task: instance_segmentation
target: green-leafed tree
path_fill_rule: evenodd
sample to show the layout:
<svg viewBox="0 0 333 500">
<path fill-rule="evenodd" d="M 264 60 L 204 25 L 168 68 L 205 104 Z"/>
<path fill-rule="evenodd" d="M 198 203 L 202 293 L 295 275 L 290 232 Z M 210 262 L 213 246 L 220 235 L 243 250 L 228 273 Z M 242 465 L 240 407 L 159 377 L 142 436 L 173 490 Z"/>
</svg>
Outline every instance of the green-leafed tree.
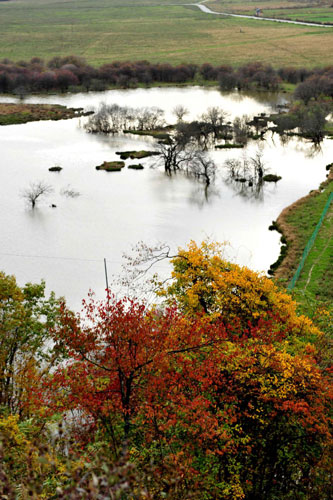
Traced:
<svg viewBox="0 0 333 500">
<path fill-rule="evenodd" d="M 35 284 L 28 283 L 23 287 L 19 287 L 14 277 L 0 272 L 0 407 L 8 412 L 22 414 L 29 413 L 29 408 L 25 405 L 27 401 L 27 389 L 38 383 L 42 376 L 48 372 L 50 367 L 57 359 L 57 353 L 53 350 L 50 340 L 50 329 L 54 327 L 58 320 L 60 303 L 52 293 L 49 298 L 45 298 L 45 283 Z"/>
</svg>

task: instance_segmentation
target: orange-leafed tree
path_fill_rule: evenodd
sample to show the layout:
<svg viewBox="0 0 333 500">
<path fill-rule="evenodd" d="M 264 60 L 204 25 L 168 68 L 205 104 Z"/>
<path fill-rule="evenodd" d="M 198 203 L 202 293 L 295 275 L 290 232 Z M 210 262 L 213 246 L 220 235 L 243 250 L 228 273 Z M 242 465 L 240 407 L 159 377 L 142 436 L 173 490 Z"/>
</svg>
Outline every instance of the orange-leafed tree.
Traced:
<svg viewBox="0 0 333 500">
<path fill-rule="evenodd" d="M 199 245 L 192 240 L 186 249 L 179 248 L 177 254 L 171 261 L 173 266 L 171 283 L 165 288 L 161 289 L 159 293 L 166 298 L 167 303 L 176 303 L 179 309 L 187 315 L 203 314 L 211 319 L 222 318 L 225 323 L 238 321 L 245 327 L 248 323 L 255 324 L 261 319 L 268 319 L 273 316 L 278 320 L 279 330 L 285 331 L 287 335 L 295 334 L 303 337 L 307 336 L 311 337 L 320 335 L 319 331 L 307 317 L 297 314 L 297 304 L 286 291 L 279 289 L 277 285 L 263 274 L 227 261 L 224 256 L 224 246 L 218 243 L 205 241 Z"/>
</svg>

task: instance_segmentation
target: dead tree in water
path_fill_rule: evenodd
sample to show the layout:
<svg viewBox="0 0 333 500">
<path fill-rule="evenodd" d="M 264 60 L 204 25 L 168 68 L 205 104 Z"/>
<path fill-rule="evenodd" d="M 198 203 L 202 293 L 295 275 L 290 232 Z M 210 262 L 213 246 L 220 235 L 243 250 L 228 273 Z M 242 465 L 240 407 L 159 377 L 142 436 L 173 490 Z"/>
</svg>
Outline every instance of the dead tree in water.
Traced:
<svg viewBox="0 0 333 500">
<path fill-rule="evenodd" d="M 40 199 L 40 198 L 45 196 L 53 192 L 53 188 L 48 184 L 43 182 L 44 181 L 38 181 L 40 182 L 33 183 L 27 188 L 22 192 L 22 198 L 27 201 L 28 204 L 33 208 L 35 208 L 36 204 Z"/>
</svg>

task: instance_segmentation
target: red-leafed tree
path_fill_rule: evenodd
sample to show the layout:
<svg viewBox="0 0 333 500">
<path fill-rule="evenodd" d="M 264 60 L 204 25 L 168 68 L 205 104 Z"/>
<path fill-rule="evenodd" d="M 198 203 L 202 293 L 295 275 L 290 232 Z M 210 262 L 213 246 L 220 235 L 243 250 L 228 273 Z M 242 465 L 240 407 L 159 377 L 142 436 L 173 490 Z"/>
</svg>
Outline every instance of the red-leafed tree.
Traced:
<svg viewBox="0 0 333 500">
<path fill-rule="evenodd" d="M 198 319 L 187 320 L 174 309 L 169 307 L 165 312 L 149 310 L 143 305 L 128 299 L 118 301 L 111 297 L 104 303 L 97 304 L 93 300 L 85 304 L 86 317 L 84 322 L 65 308 L 62 313 L 62 326 L 53 334 L 57 348 L 63 349 L 69 358 L 66 367 L 58 370 L 53 379 L 51 386 L 52 398 L 55 408 L 65 411 L 71 409 L 81 410 L 82 416 L 95 426 L 102 425 L 105 431 L 114 439 L 115 451 L 123 442 L 129 438 L 133 427 L 146 411 L 150 392 L 158 379 L 158 384 L 170 365 L 170 359 L 178 355 L 202 350 L 215 342 L 217 329 Z M 56 385 L 60 391 L 54 396 L 53 390 Z M 66 386 L 66 397 L 63 390 Z"/>
</svg>

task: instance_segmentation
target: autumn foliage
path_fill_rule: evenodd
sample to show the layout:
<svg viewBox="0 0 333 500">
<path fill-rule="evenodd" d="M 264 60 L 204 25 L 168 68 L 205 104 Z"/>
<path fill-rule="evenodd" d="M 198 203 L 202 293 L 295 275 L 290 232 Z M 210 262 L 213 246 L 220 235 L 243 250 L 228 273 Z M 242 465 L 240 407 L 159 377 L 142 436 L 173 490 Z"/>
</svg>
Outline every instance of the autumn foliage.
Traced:
<svg viewBox="0 0 333 500">
<path fill-rule="evenodd" d="M 327 476 L 330 472 L 329 447 L 331 442 L 329 413 L 330 389 L 327 366 L 321 368 L 316 340 L 322 335 L 309 319 L 297 315 L 295 303 L 266 277 L 224 261 L 221 247 L 206 242 L 199 246 L 192 241 L 186 249 L 180 249 L 173 261 L 172 283 L 159 291 L 166 301 L 155 308 L 132 299 L 117 299 L 109 293 L 104 303 L 95 302 L 93 296 L 86 301 L 81 315 L 75 315 L 63 305 L 59 311 L 59 319 L 51 331 L 54 347 L 59 359 L 58 367 L 43 378 L 42 389 L 31 390 L 30 407 L 43 408 L 44 419 L 63 415 L 67 448 L 73 450 L 72 440 L 82 448 L 82 455 L 94 465 L 94 477 L 88 498 L 97 498 L 97 487 L 112 499 L 110 485 L 103 472 L 110 465 L 96 465 L 98 450 L 102 450 L 107 464 L 118 464 L 125 458 L 136 470 L 121 480 L 131 485 L 124 498 L 220 499 L 328 499 L 330 494 Z M 81 498 L 68 475 L 58 475 L 59 498 Z M 81 483 L 86 485 L 89 475 L 87 469 Z"/>
</svg>

